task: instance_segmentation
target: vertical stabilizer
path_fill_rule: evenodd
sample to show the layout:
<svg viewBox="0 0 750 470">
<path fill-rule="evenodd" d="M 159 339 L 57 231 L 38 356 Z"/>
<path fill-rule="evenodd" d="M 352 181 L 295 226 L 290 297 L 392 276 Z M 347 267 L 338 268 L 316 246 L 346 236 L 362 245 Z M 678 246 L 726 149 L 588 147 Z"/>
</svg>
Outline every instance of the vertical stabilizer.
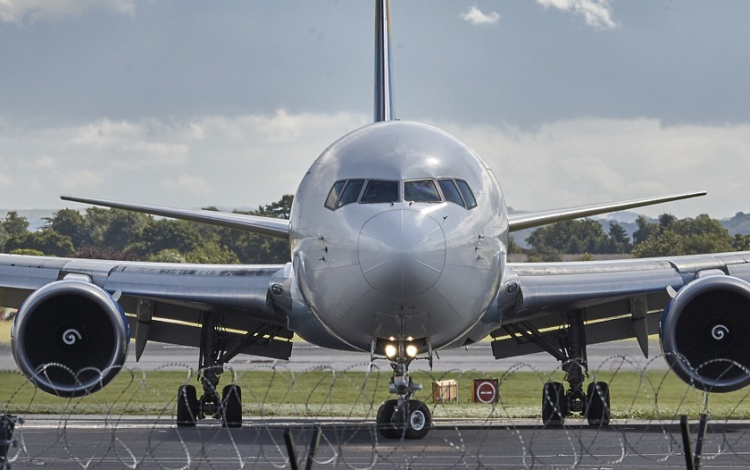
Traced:
<svg viewBox="0 0 750 470">
<path fill-rule="evenodd" d="M 391 84 L 391 57 L 390 34 L 390 11 L 389 0 L 376 0 L 376 28 L 375 51 L 375 84 L 374 117 L 375 122 L 394 120 Z"/>
</svg>

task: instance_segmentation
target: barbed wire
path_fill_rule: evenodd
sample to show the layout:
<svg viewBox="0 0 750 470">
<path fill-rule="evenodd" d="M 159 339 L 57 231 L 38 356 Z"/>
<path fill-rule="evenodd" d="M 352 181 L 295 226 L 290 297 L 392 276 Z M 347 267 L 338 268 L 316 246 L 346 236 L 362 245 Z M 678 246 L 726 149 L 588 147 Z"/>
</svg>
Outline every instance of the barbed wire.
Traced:
<svg viewBox="0 0 750 470">
<path fill-rule="evenodd" d="M 178 386 L 196 383 L 197 371 L 184 364 L 166 364 L 150 371 L 127 367 L 102 391 L 79 398 L 53 397 L 39 391 L 18 372 L 3 372 L 4 396 L 0 396 L 0 465 L 18 467 L 162 469 L 223 468 L 293 468 L 298 459 L 304 461 L 316 436 L 320 439 L 308 468 L 494 468 L 572 468 L 646 466 L 685 467 L 685 448 L 679 421 L 683 414 L 694 421 L 706 413 L 709 427 L 702 437 L 702 462 L 720 466 L 750 466 L 748 390 L 713 396 L 687 386 L 663 366 L 663 356 L 642 363 L 628 356 L 611 356 L 588 375 L 591 381 L 608 383 L 612 394 L 610 425 L 589 425 L 581 414 L 566 418 L 565 425 L 546 426 L 540 418 L 543 384 L 561 379 L 563 370 L 543 371 L 526 362 L 518 362 L 497 377 L 480 371 L 414 372 L 415 381 L 424 383 L 426 388 L 415 397 L 427 403 L 434 418 L 431 433 L 422 440 L 384 440 L 374 423 L 380 404 L 387 399 L 390 368 L 366 361 L 341 370 L 322 365 L 298 373 L 280 364 L 260 364 L 241 371 L 226 368 L 221 381 L 243 387 L 243 428 L 225 428 L 219 419 L 205 419 L 192 428 L 175 426 Z M 497 380 L 497 402 L 489 404 L 470 402 L 467 391 L 479 377 Z M 448 379 L 458 382 L 457 400 L 434 400 L 432 384 Z M 285 441 L 285 430 L 295 443 L 290 454 Z"/>
</svg>

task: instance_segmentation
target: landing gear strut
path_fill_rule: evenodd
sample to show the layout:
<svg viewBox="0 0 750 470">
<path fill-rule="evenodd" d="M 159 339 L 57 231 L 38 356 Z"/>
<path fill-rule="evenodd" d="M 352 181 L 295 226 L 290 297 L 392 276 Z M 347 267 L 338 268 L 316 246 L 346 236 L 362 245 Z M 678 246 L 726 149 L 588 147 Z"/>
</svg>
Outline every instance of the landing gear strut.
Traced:
<svg viewBox="0 0 750 470">
<path fill-rule="evenodd" d="M 389 392 L 397 395 L 397 399 L 388 400 L 381 405 L 377 414 L 377 427 L 380 434 L 387 439 L 420 439 L 426 436 L 432 424 L 432 418 L 429 408 L 421 401 L 412 399 L 414 393 L 422 389 L 422 385 L 414 383 L 408 373 L 408 368 L 413 358 L 405 354 L 404 346 L 401 342 L 398 347 L 398 353 L 390 359 L 393 373 L 389 386 Z"/>
<path fill-rule="evenodd" d="M 565 417 L 576 413 L 580 413 L 587 418 L 588 423 L 592 425 L 607 426 L 610 421 L 610 402 L 608 385 L 603 382 L 593 382 L 589 384 L 586 392 L 583 391 L 583 383 L 588 374 L 586 351 L 586 342 L 584 324 L 584 312 L 579 310 L 565 312 L 567 324 L 561 339 L 561 351 L 556 351 L 558 360 L 562 361 L 562 367 L 569 387 L 566 393 L 562 383 L 556 382 L 549 382 L 544 385 L 542 397 L 542 420 L 545 425 L 563 425 Z"/>
<path fill-rule="evenodd" d="M 543 386 L 542 401 L 542 420 L 545 425 L 562 425 L 566 417 L 578 413 L 584 416 L 591 425 L 607 426 L 610 421 L 610 401 L 608 385 L 603 382 L 591 382 L 584 393 L 584 382 L 588 375 L 585 331 L 584 326 L 585 310 L 571 310 L 564 313 L 564 327 L 556 334 L 542 333 L 528 322 L 507 325 L 503 328 L 512 336 L 532 342 L 550 354 L 561 362 L 568 388 L 567 393 L 564 385 L 559 382 L 548 382 Z"/>
<path fill-rule="evenodd" d="M 194 427 L 197 420 L 209 417 L 220 419 L 224 427 L 236 428 L 242 426 L 242 411 L 241 388 L 234 384 L 225 386 L 220 397 L 218 390 L 219 380 L 225 364 L 233 357 L 224 353 L 227 341 L 226 333 L 221 327 L 220 316 L 214 313 L 202 312 L 202 323 L 199 366 L 199 379 L 202 385 L 203 393 L 201 397 L 197 397 L 196 388 L 192 385 L 183 385 L 178 389 L 177 402 L 177 425 L 181 427 Z"/>
</svg>

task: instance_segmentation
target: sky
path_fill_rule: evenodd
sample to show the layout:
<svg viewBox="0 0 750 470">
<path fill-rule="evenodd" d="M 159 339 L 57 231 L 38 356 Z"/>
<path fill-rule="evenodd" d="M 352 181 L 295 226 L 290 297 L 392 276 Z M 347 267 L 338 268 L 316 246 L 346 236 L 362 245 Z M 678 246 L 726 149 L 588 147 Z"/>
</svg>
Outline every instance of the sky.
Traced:
<svg viewBox="0 0 750 470">
<path fill-rule="evenodd" d="M 182 207 L 253 208 L 294 192 L 304 173 L 321 152 L 343 134 L 373 122 L 373 0 L 198 1 L 194 0 L 0 0 L 0 209 L 54 209 L 85 206 L 58 200 L 64 194 Z M 477 151 L 495 172 L 510 206 L 518 210 L 541 210 L 698 190 L 709 191 L 706 197 L 638 211 L 652 216 L 667 212 L 683 218 L 706 213 L 719 219 L 750 210 L 750 2 L 686 0 L 391 0 L 395 117 L 429 123 L 451 132 Z"/>
</svg>

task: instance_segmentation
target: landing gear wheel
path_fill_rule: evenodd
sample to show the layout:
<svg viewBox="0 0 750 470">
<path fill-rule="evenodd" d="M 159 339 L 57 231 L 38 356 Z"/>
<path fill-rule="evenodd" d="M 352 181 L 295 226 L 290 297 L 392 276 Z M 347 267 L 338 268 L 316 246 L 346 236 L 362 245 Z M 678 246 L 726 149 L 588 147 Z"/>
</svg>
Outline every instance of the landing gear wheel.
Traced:
<svg viewBox="0 0 750 470">
<path fill-rule="evenodd" d="M 603 382 L 593 382 L 588 385 L 587 394 L 587 404 L 585 414 L 589 425 L 608 426 L 610 422 L 610 398 L 608 384 Z"/>
<path fill-rule="evenodd" d="M 223 427 L 238 428 L 242 426 L 242 411 L 241 388 L 237 385 L 228 385 L 223 389 L 222 398 L 223 414 L 222 425 Z"/>
<path fill-rule="evenodd" d="M 558 382 L 546 382 L 543 387 L 542 410 L 542 420 L 544 425 L 551 426 L 559 426 L 564 424 L 564 419 L 567 413 L 567 409 L 566 405 L 563 385 Z"/>
<path fill-rule="evenodd" d="M 190 385 L 184 385 L 179 387 L 177 397 L 177 418 L 176 423 L 178 427 L 195 427 L 197 418 L 198 418 L 199 406 L 196 396 L 196 390 L 194 386 Z"/>
<path fill-rule="evenodd" d="M 406 439 L 422 439 L 427 435 L 431 427 L 432 421 L 431 414 L 428 407 L 423 402 L 416 400 L 410 400 L 408 403 L 406 412 L 405 435 Z"/>
<path fill-rule="evenodd" d="M 397 400 L 386 400 L 380 407 L 377 414 L 376 422 L 378 431 L 381 435 L 383 437 L 387 439 L 396 439 L 400 437 L 401 433 L 399 428 L 394 423 L 394 412 L 397 404 Z"/>
</svg>

